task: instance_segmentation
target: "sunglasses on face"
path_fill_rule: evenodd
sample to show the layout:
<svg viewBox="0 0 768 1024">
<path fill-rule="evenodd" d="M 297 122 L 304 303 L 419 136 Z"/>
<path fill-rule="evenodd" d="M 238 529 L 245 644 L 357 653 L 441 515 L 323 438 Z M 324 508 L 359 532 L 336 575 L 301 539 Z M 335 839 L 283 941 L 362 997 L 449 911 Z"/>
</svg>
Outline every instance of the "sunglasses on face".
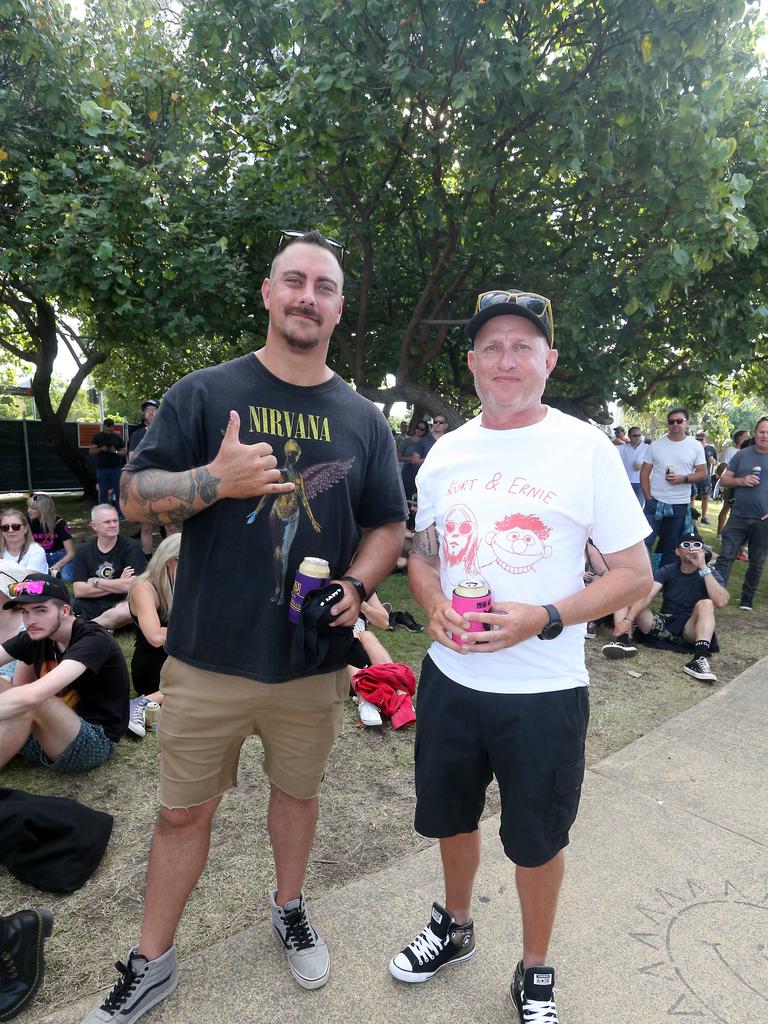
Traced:
<svg viewBox="0 0 768 1024">
<path fill-rule="evenodd" d="M 466 535 L 472 532 L 472 524 L 468 521 L 464 521 L 458 524 L 452 521 L 450 521 L 445 524 L 446 531 L 449 533 L 458 532 L 463 535 Z"/>
<path fill-rule="evenodd" d="M 447 421 L 445 420 L 441 420 L 435 419 L 433 422 L 434 425 L 447 425 Z"/>
<path fill-rule="evenodd" d="M 418 425 L 414 430 L 423 432 L 427 430 L 427 427 L 422 425 Z"/>
<path fill-rule="evenodd" d="M 550 349 L 554 344 L 554 329 L 552 307 L 549 299 L 536 293 L 528 293 L 515 290 L 495 290 L 482 293 L 477 298 L 475 310 L 475 314 L 488 307 L 500 303 L 510 303 L 519 305 L 531 312 L 541 322 L 550 341 Z"/>
<path fill-rule="evenodd" d="M 10 584 L 8 589 L 11 596 L 17 596 L 21 594 L 26 593 L 33 595 L 42 595 L 46 581 L 42 580 L 24 580 L 26 581 L 17 582 Z"/>
<path fill-rule="evenodd" d="M 668 419 L 668 425 L 672 425 L 675 424 L 679 425 L 684 423 L 687 421 L 683 418 L 676 418 L 674 419 Z"/>
<path fill-rule="evenodd" d="M 8 524 L 2 524 L 1 528 L 2 532 L 6 533 L 10 531 L 17 532 L 25 528 L 24 527 L 23 524 L 17 523 L 12 523 Z"/>
<path fill-rule="evenodd" d="M 685 550 L 689 550 L 690 549 L 695 550 L 700 549 L 704 547 L 703 543 L 699 541 L 685 541 L 680 543 L 680 547 Z"/>
<path fill-rule="evenodd" d="M 285 246 L 289 242 L 300 240 L 306 236 L 308 232 L 295 229 L 282 229 L 280 235 L 276 251 L 280 252 Z M 346 251 L 345 246 L 337 240 L 323 235 L 322 238 L 328 245 L 332 247 L 339 262 L 342 268 Z"/>
</svg>

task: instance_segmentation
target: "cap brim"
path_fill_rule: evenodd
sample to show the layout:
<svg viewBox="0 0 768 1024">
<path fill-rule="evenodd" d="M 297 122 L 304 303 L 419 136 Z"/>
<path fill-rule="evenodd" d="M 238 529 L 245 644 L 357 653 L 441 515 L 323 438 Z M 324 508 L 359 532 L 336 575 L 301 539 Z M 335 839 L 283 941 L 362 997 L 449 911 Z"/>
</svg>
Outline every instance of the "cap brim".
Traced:
<svg viewBox="0 0 768 1024">
<path fill-rule="evenodd" d="M 493 317 L 501 315 L 513 315 L 525 318 L 535 325 L 551 346 L 552 340 L 549 331 L 549 327 L 542 319 L 532 312 L 519 304 L 502 302 L 492 304 L 481 310 L 468 322 L 465 328 L 465 333 L 474 344 L 475 337 L 480 328 Z"/>
</svg>

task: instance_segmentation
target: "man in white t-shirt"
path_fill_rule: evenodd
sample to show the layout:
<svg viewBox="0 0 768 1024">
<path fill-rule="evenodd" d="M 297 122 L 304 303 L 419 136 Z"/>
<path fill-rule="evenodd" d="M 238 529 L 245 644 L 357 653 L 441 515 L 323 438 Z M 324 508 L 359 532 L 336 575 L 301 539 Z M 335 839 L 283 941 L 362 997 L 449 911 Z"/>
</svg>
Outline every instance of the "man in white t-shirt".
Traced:
<svg viewBox="0 0 768 1024">
<path fill-rule="evenodd" d="M 466 330 L 472 344 L 467 360 L 484 410 L 480 416 L 447 435 L 429 453 L 418 476 L 418 511 L 408 576 L 414 594 L 427 613 L 433 643 L 421 669 L 416 746 L 416 830 L 440 841 L 445 879 L 444 906 L 435 902 L 428 926 L 390 962 L 390 973 L 403 982 L 425 982 L 444 965 L 466 960 L 475 952 L 470 900 L 480 852 L 478 825 L 487 787 L 495 774 L 503 802 L 500 833 L 506 854 L 514 864 L 523 920 L 522 953 L 510 989 L 521 1021 L 541 1020 L 556 1024 L 553 969 L 545 966 L 570 826 L 575 819 L 584 769 L 584 741 L 588 717 L 587 676 L 584 660 L 584 625 L 648 591 L 652 579 L 643 540 L 648 528 L 611 441 L 600 431 L 541 403 L 545 384 L 557 361 L 549 299 L 529 293 L 499 291 L 482 294 Z M 452 589 L 467 577 L 469 565 L 476 566 L 475 579 L 487 584 L 494 600 L 490 612 L 461 615 L 452 609 Z M 584 550 L 591 537 L 612 570 L 584 588 Z M 455 534 L 460 510 L 472 557 L 459 557 Z"/>
<path fill-rule="evenodd" d="M 645 455 L 650 446 L 642 440 L 640 427 L 630 427 L 628 435 L 629 443 L 619 447 L 619 453 L 634 493 L 642 506 L 645 500 L 640 483 L 640 473 Z"/>
<path fill-rule="evenodd" d="M 676 562 L 676 549 L 682 535 L 692 531 L 691 506 L 691 485 L 704 480 L 707 475 L 706 457 L 701 442 L 687 435 L 689 416 L 686 408 L 674 407 L 667 414 L 667 434 L 653 441 L 645 454 L 640 475 L 640 481 L 645 499 L 645 514 L 653 533 L 645 540 L 650 551 L 658 536 L 657 550 L 661 552 L 661 566 Z"/>
</svg>

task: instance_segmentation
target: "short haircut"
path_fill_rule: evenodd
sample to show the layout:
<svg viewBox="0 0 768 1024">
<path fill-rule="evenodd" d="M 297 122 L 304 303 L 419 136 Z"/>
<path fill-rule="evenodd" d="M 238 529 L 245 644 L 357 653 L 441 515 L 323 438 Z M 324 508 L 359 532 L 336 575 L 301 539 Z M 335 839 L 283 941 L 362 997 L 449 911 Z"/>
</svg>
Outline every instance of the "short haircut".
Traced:
<svg viewBox="0 0 768 1024">
<path fill-rule="evenodd" d="M 96 512 L 102 511 L 117 512 L 114 506 L 108 503 L 102 503 L 96 505 L 92 507 L 90 516 L 91 522 L 96 522 Z"/>
<path fill-rule="evenodd" d="M 755 431 L 757 430 L 760 424 L 764 422 L 768 422 L 768 416 L 762 416 L 757 422 L 755 425 L 754 430 Z"/>
<path fill-rule="evenodd" d="M 667 420 L 671 416 L 677 414 L 682 414 L 688 422 L 690 419 L 689 413 L 687 409 L 683 407 L 674 407 L 669 410 L 667 414 Z"/>
<path fill-rule="evenodd" d="M 274 256 L 270 268 L 270 278 L 274 275 L 276 264 L 284 252 L 293 245 L 300 243 L 318 246 L 331 254 L 339 268 L 342 290 L 344 282 L 344 275 L 340 257 L 340 250 L 328 242 L 324 235 L 314 228 L 306 234 L 288 237 Z"/>
<path fill-rule="evenodd" d="M 103 425 L 106 426 L 114 426 L 114 420 L 110 418 L 105 418 L 103 421 Z"/>
</svg>

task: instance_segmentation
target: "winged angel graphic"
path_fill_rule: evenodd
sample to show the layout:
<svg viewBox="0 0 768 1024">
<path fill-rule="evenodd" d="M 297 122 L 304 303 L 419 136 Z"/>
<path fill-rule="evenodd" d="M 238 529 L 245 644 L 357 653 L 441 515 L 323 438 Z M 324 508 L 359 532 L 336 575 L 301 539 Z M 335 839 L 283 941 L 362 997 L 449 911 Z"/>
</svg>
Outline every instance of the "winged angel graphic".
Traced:
<svg viewBox="0 0 768 1024">
<path fill-rule="evenodd" d="M 285 603 L 285 581 L 290 550 L 298 528 L 302 508 L 316 533 L 322 530 L 313 513 L 310 500 L 327 490 L 346 477 L 355 458 L 318 463 L 301 471 L 296 467 L 301 457 L 301 448 L 295 440 L 289 439 L 284 446 L 285 463 L 280 469 L 282 482 L 291 482 L 296 486 L 293 492 L 287 494 L 262 496 L 257 506 L 245 519 L 250 526 L 268 502 L 272 502 L 268 517 L 268 524 L 273 544 L 272 564 L 275 587 L 271 598 L 271 602 L 281 605 Z"/>
</svg>

